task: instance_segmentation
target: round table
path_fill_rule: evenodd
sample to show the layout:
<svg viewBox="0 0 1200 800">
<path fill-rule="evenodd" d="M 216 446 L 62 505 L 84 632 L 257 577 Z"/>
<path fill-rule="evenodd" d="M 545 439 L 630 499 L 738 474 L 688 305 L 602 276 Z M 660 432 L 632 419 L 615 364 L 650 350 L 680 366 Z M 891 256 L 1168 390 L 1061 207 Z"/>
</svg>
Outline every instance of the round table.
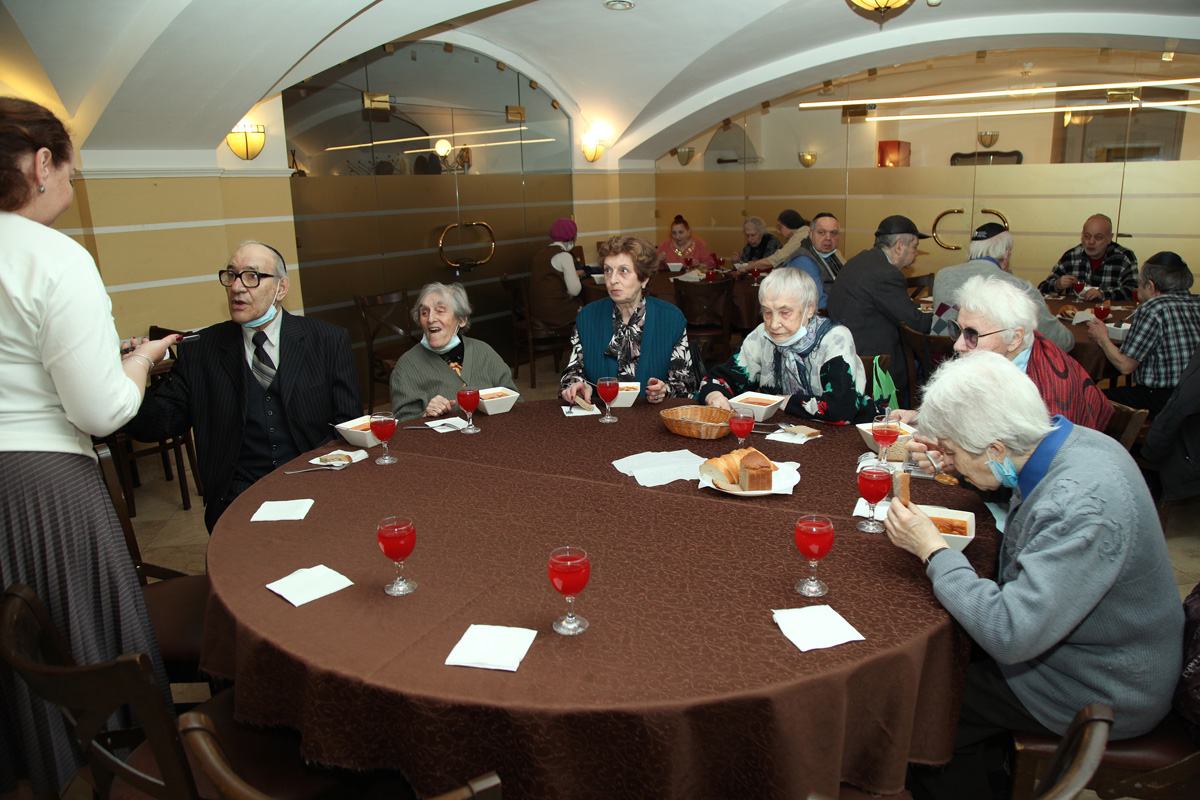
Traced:
<svg viewBox="0 0 1200 800">
<path fill-rule="evenodd" d="M 665 430 L 656 407 L 640 399 L 609 426 L 594 416 L 565 417 L 557 400 L 519 404 L 507 415 L 476 415 L 480 435 L 398 429 L 390 447 L 400 463 L 382 468 L 369 459 L 337 472 L 273 473 L 252 486 L 221 517 L 208 548 L 210 599 L 202 664 L 213 674 L 236 679 L 236 713 L 244 721 L 297 728 L 306 758 L 349 768 L 402 768 L 420 794 L 438 793 L 494 768 L 511 798 L 805 797 L 812 792 L 834 797 L 842 780 L 884 794 L 902 789 L 907 761 L 943 763 L 950 755 L 969 642 L 934 597 L 919 561 L 879 536 L 853 530 L 854 466 L 865 446 L 856 429 L 821 426 L 822 437 L 802 445 L 772 442 L 753 434 L 750 441 L 775 461 L 799 461 L 802 479 L 792 495 L 734 497 L 684 481 L 644 488 L 610 463 L 637 452 L 687 450 L 708 458 L 737 447 L 732 436 L 710 442 L 680 437 Z M 538 635 L 516 673 L 444 666 L 447 655 L 471 623 L 532 627 Z M 551 548 L 568 543 L 590 551 L 592 578 L 576 605 L 592 626 L 580 637 L 560 637 L 549 627 L 566 605 L 549 584 L 545 565 Z M 780 633 L 771 610 L 829 604 L 865 636 L 865 640 L 803 653 Z M 815 601 L 797 595 L 792 585 L 808 572 L 791 535 L 798 514 L 817 511 L 833 516 L 838 538 L 819 570 L 831 593 Z M 415 595 L 392 599 L 381 590 L 395 571 L 375 545 L 375 523 L 392 512 L 413 516 L 419 535 L 405 572 L 421 584 Z M 967 489 L 914 479 L 914 500 L 975 511 L 979 533 L 966 552 L 981 573 L 991 575 L 996 554 L 996 529 L 982 503 Z M 329 566 L 355 582 L 348 588 L 295 609 L 264 585 L 317 563 Z M 303 521 L 250 523 L 249 518 L 264 500 L 315 499 Z"/>
<path fill-rule="evenodd" d="M 1075 344 L 1069 355 L 1075 358 L 1094 381 L 1116 377 L 1118 373 L 1108 360 L 1100 346 L 1091 340 L 1088 335 L 1088 327 L 1086 323 L 1075 324 L 1070 321 L 1062 320 L 1075 336 Z M 1051 312 L 1057 315 L 1062 307 L 1069 304 L 1080 310 L 1094 308 L 1101 303 L 1058 297 L 1048 297 L 1046 302 Z M 1114 302 L 1107 324 L 1124 322 L 1132 313 L 1136 305 L 1132 300 Z"/>
</svg>

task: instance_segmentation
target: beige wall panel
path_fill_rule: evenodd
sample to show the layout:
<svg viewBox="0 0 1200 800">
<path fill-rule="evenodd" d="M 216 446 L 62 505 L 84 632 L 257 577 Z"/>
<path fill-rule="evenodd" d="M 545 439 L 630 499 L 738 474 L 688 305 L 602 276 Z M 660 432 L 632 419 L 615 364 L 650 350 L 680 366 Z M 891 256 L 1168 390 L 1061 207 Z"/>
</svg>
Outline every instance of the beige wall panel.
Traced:
<svg viewBox="0 0 1200 800">
<path fill-rule="evenodd" d="M 837 197 L 843 197 L 847 188 L 845 170 L 817 169 L 801 170 L 787 169 L 785 170 L 752 170 L 747 172 L 746 177 L 747 194 L 751 197 L 799 197 L 823 195 Z"/>
<path fill-rule="evenodd" d="M 308 262 L 380 253 L 380 218 L 373 216 L 296 221 L 296 230 L 299 256 L 302 262 Z"/>
<path fill-rule="evenodd" d="M 290 179 L 293 209 L 296 216 L 375 210 L 377 204 L 377 198 L 385 193 L 382 183 L 377 186 L 377 180 L 371 176 L 340 176 L 336 177 L 294 177 Z M 421 197 L 423 193 L 415 193 L 415 197 Z"/>
<path fill-rule="evenodd" d="M 380 288 L 381 265 L 378 260 L 342 263 L 303 268 L 299 271 L 303 280 L 305 306 L 310 307 L 320 307 L 341 303 L 351 302 L 354 294 L 375 294 L 393 290 L 399 286 Z"/>
<path fill-rule="evenodd" d="M 219 178 L 162 178 L 93 180 L 88 188 L 92 224 L 97 227 L 219 220 L 227 217 L 223 205 Z"/>
<path fill-rule="evenodd" d="M 523 175 L 456 175 L 458 181 L 459 203 L 464 207 L 487 205 L 502 203 L 524 203 L 523 182 Z"/>
<path fill-rule="evenodd" d="M 434 175 L 381 176 L 371 179 L 374 183 L 373 192 L 378 192 L 378 207 L 382 209 L 402 209 L 455 207 L 457 200 L 457 177 L 451 174 Z M 376 206 L 372 203 L 366 207 L 370 209 Z"/>
<path fill-rule="evenodd" d="M 554 202 L 568 204 L 572 203 L 572 182 L 570 173 L 547 174 L 531 174 L 525 175 L 524 188 L 527 202 Z"/>
<path fill-rule="evenodd" d="M 214 277 L 211 288 L 204 284 L 191 284 L 143 289 L 135 291 L 119 292 L 110 295 L 117 331 L 123 337 L 146 334 L 151 324 L 178 329 L 189 329 L 203 327 L 229 319 L 225 290 L 217 282 Z"/>
<path fill-rule="evenodd" d="M 298 262 L 298 251 L 295 245 L 296 239 L 295 227 L 290 219 L 286 221 L 238 224 L 232 224 L 224 226 L 227 254 L 232 253 L 241 243 L 251 240 L 263 242 L 277 249 L 284 258 L 289 268 Z"/>
<path fill-rule="evenodd" d="M 225 229 L 221 226 L 101 234 L 96 235 L 99 269 L 107 286 L 191 277 L 211 272 L 215 285 L 217 272 L 222 267 L 229 253 Z"/>
<path fill-rule="evenodd" d="M 291 178 L 248 178 L 224 177 L 219 180 L 220 195 L 225 219 L 250 218 L 272 216 L 292 216 Z"/>
<path fill-rule="evenodd" d="M 713 172 L 657 172 L 657 191 L 661 202 L 668 202 L 700 196 L 728 197 L 741 198 L 745 196 L 746 177 L 744 171 L 730 171 Z"/>
</svg>

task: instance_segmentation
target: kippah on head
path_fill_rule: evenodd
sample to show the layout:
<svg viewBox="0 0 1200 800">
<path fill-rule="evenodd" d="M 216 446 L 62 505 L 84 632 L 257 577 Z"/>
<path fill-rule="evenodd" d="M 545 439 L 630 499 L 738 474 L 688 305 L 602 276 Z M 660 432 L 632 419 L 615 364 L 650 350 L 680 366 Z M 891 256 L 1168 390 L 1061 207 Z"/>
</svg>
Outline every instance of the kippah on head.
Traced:
<svg viewBox="0 0 1200 800">
<path fill-rule="evenodd" d="M 994 237 L 1008 230 L 1006 226 L 1002 224 L 993 222 L 989 222 L 976 228 L 971 237 L 971 241 L 984 241 Z"/>
</svg>

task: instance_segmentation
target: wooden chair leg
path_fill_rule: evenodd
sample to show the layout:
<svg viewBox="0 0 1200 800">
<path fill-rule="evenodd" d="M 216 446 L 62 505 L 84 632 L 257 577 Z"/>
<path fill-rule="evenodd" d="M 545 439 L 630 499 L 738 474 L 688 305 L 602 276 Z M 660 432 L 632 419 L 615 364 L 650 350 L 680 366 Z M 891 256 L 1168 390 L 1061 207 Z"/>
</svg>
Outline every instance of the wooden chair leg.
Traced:
<svg viewBox="0 0 1200 800">
<path fill-rule="evenodd" d="M 190 430 L 185 435 L 184 444 L 194 484 L 198 495 L 203 495 L 203 487 L 198 469 L 198 463 L 193 439 Z"/>
<path fill-rule="evenodd" d="M 531 383 L 530 382 L 531 389 L 536 388 L 536 375 L 535 356 L 533 336 L 531 334 L 528 339 L 529 370 Z"/>
<path fill-rule="evenodd" d="M 514 383 L 519 378 L 520 354 L 520 343 L 515 326 L 513 332 L 513 343 L 512 376 Z"/>
<path fill-rule="evenodd" d="M 190 497 L 190 493 L 188 488 L 183 457 L 183 443 L 177 436 L 173 441 L 173 449 L 175 457 L 176 469 L 178 476 L 183 510 L 190 510 L 191 506 Z"/>
</svg>

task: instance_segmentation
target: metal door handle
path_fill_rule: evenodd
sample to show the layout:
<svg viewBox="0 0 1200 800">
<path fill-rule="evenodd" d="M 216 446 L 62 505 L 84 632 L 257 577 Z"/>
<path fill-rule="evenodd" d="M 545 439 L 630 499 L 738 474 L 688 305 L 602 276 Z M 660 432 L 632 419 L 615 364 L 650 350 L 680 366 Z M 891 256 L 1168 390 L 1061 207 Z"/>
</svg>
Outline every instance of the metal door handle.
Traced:
<svg viewBox="0 0 1200 800">
<path fill-rule="evenodd" d="M 488 255 L 481 260 L 464 258 L 456 262 L 449 259 L 445 254 L 443 244 L 445 236 L 450 230 L 459 227 L 459 223 L 453 223 L 445 227 L 438 238 L 438 254 L 443 262 L 456 270 L 456 274 L 462 272 L 467 271 L 487 263 L 494 255 L 496 248 L 496 239 L 494 231 L 488 223 L 480 221 L 464 222 L 462 227 L 481 226 L 488 232 L 490 239 L 490 250 Z"/>
<path fill-rule="evenodd" d="M 936 244 L 941 247 L 948 250 L 961 250 L 963 246 L 947 244 L 940 239 L 937 231 L 937 227 L 940 221 L 946 216 L 952 214 L 960 214 L 964 213 L 964 209 L 960 208 L 950 209 L 941 212 L 935 219 L 932 228 L 932 237 Z"/>
<path fill-rule="evenodd" d="M 980 208 L 981 213 L 996 215 L 1002 222 L 1006 229 L 1010 228 L 1009 222 L 1003 213 L 997 210 L 985 208 Z"/>
</svg>

